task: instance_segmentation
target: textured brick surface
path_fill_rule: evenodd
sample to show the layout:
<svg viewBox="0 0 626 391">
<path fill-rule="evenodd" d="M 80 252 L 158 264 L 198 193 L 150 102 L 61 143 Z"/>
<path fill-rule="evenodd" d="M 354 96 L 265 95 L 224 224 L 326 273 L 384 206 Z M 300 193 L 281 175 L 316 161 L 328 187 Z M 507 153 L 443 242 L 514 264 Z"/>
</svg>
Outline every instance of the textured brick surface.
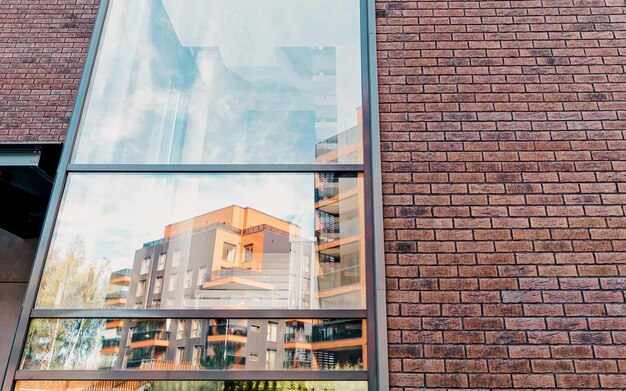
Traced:
<svg viewBox="0 0 626 391">
<path fill-rule="evenodd" d="M 98 0 L 0 0 L 0 141 L 54 141 L 63 140 L 71 113 L 94 21 Z"/>
<path fill-rule="evenodd" d="M 449 389 L 626 389 L 626 358 L 626 220 L 624 207 L 626 200 L 626 8 L 623 0 L 439 1 L 381 1 L 377 1 L 380 98 L 382 137 L 391 382 L 392 390 Z"/>
</svg>

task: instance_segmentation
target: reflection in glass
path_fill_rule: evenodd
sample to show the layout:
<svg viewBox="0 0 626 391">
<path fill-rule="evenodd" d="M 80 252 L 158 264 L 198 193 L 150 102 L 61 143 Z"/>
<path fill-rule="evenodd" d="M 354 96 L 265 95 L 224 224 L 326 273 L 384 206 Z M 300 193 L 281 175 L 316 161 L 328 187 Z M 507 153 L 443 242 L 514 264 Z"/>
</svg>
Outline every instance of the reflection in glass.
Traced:
<svg viewBox="0 0 626 391">
<path fill-rule="evenodd" d="M 110 4 L 105 27 L 80 126 L 77 147 L 73 157 L 74 163 L 170 163 L 362 163 L 360 9 L 359 0 L 239 0 L 226 5 L 220 0 L 114 0 Z"/>
<path fill-rule="evenodd" d="M 184 391 L 303 391 L 367 391 L 367 382 L 363 381 L 123 381 L 109 380 L 107 381 L 18 381 L 15 388 L 16 391 L 82 391 L 105 390 L 132 391 L 169 391 L 173 390 Z"/>
<path fill-rule="evenodd" d="M 180 319 L 36 319 L 31 322 L 28 338 L 20 369 L 51 370 L 107 370 L 124 369 L 147 370 L 225 370 L 298 369 L 323 370 L 366 370 L 366 353 L 365 320 L 346 319 L 295 319 L 291 320 L 203 319 L 186 320 Z"/>
<path fill-rule="evenodd" d="M 273 308 L 285 309 L 364 308 L 363 206 L 361 174 L 320 173 L 316 174 L 209 174 L 202 175 L 114 174 L 72 174 L 69 178 L 46 264 L 36 304 L 38 308 Z"/>
</svg>

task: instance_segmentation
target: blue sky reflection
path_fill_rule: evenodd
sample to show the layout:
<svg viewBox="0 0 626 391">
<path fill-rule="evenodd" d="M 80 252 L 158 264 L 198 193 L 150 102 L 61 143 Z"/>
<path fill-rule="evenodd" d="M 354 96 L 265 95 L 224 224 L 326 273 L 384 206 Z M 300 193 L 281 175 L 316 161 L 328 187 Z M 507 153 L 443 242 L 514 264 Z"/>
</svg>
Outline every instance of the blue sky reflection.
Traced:
<svg viewBox="0 0 626 391">
<path fill-rule="evenodd" d="M 74 163 L 313 163 L 316 159 L 314 145 L 360 124 L 358 110 L 361 106 L 360 37 L 359 2 L 355 0 L 239 0 L 225 3 L 221 0 L 113 0 L 111 4 L 81 125 Z M 355 155 L 343 156 L 341 163 L 361 163 Z"/>
</svg>

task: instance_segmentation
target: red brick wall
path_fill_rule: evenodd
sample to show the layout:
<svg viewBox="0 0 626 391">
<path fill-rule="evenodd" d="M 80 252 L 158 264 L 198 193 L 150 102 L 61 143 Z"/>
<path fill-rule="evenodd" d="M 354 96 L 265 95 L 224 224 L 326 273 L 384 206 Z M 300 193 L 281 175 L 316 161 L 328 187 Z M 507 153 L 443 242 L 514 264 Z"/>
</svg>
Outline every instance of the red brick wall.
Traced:
<svg viewBox="0 0 626 391">
<path fill-rule="evenodd" d="M 626 8 L 623 0 L 444 1 L 440 0 L 400 1 L 377 0 L 380 100 L 382 135 L 391 384 L 393 390 L 489 388 L 529 389 L 582 388 L 626 389 L 626 224 L 626 71 Z"/>
<path fill-rule="evenodd" d="M 92 31 L 98 0 L 0 0 L 0 141 L 57 141 L 63 139 L 67 128 Z"/>
</svg>

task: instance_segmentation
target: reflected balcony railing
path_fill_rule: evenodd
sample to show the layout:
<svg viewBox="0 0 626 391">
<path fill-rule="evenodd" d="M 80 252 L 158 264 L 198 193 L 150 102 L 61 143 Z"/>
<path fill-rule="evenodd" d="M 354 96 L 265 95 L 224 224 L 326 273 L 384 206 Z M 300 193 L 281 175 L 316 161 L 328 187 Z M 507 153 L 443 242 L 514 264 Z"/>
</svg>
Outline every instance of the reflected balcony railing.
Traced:
<svg viewBox="0 0 626 391">
<path fill-rule="evenodd" d="M 331 152 L 337 151 L 337 150 L 346 146 L 351 145 L 357 143 L 360 139 L 359 133 L 361 128 L 359 126 L 355 126 L 340 133 L 334 136 L 328 138 L 320 142 L 315 145 L 315 154 L 317 159 Z"/>
<path fill-rule="evenodd" d="M 120 290 L 106 294 L 105 299 L 106 300 L 124 299 L 128 297 L 128 291 L 126 290 Z"/>
<path fill-rule="evenodd" d="M 315 232 L 315 236 L 319 244 L 323 244 L 332 242 L 338 240 L 340 237 L 339 225 L 335 225 L 333 226 L 316 230 Z"/>
<path fill-rule="evenodd" d="M 305 333 L 286 333 L 285 336 L 284 342 L 287 343 L 293 342 L 304 343 L 310 343 L 311 341 L 311 335 L 303 334 Z"/>
<path fill-rule="evenodd" d="M 311 369 L 312 365 L 310 361 L 290 360 L 284 360 L 283 364 L 283 368 L 286 369 Z"/>
<path fill-rule="evenodd" d="M 112 273 L 111 275 L 111 279 L 113 279 L 121 277 L 130 277 L 132 273 L 132 269 L 130 269 L 126 268 L 126 269 L 119 270 Z"/>
<path fill-rule="evenodd" d="M 335 197 L 339 194 L 339 189 L 338 182 L 323 182 L 315 191 L 315 195 L 317 202 L 321 201 Z"/>
<path fill-rule="evenodd" d="M 359 223 L 357 219 L 350 220 L 340 223 L 334 223 L 330 222 L 326 224 L 319 223 L 324 226 L 316 230 L 315 233 L 316 238 L 319 244 L 327 243 L 359 234 Z"/>
<path fill-rule="evenodd" d="M 246 357 L 229 353 L 225 353 L 227 354 L 208 356 L 202 364 L 205 368 L 210 369 L 226 369 L 230 368 L 235 367 L 242 369 L 246 366 Z"/>
<path fill-rule="evenodd" d="M 102 339 L 102 348 L 105 349 L 105 348 L 118 347 L 120 346 L 120 338 L 118 337 L 114 337 L 116 338 L 112 338 Z"/>
<path fill-rule="evenodd" d="M 248 335 L 248 331 L 247 327 L 239 326 L 228 326 L 228 327 L 224 324 L 214 325 L 209 327 L 208 332 L 208 336 L 232 335 L 239 336 L 244 336 L 244 337 Z"/>
<path fill-rule="evenodd" d="M 318 276 L 318 286 L 320 291 L 326 291 L 341 287 L 359 283 L 361 281 L 360 268 L 359 264 L 351 267 L 339 270 L 331 271 L 327 271 Z"/>
<path fill-rule="evenodd" d="M 312 336 L 312 340 L 314 343 L 319 342 L 323 342 L 343 340 L 361 338 L 363 334 L 360 322 L 359 320 L 357 325 L 353 320 L 349 323 L 337 323 L 330 325 L 324 325 L 314 326 Z"/>
<path fill-rule="evenodd" d="M 215 280 L 230 277 L 260 277 L 263 275 L 256 271 L 250 269 L 232 268 L 225 269 L 221 269 L 214 271 L 210 272 L 210 280 Z"/>
<path fill-rule="evenodd" d="M 146 331 L 134 332 L 131 338 L 131 342 L 139 342 L 155 340 L 165 341 L 169 340 L 170 336 L 170 331 L 155 329 L 157 330 L 150 330 Z"/>
</svg>

